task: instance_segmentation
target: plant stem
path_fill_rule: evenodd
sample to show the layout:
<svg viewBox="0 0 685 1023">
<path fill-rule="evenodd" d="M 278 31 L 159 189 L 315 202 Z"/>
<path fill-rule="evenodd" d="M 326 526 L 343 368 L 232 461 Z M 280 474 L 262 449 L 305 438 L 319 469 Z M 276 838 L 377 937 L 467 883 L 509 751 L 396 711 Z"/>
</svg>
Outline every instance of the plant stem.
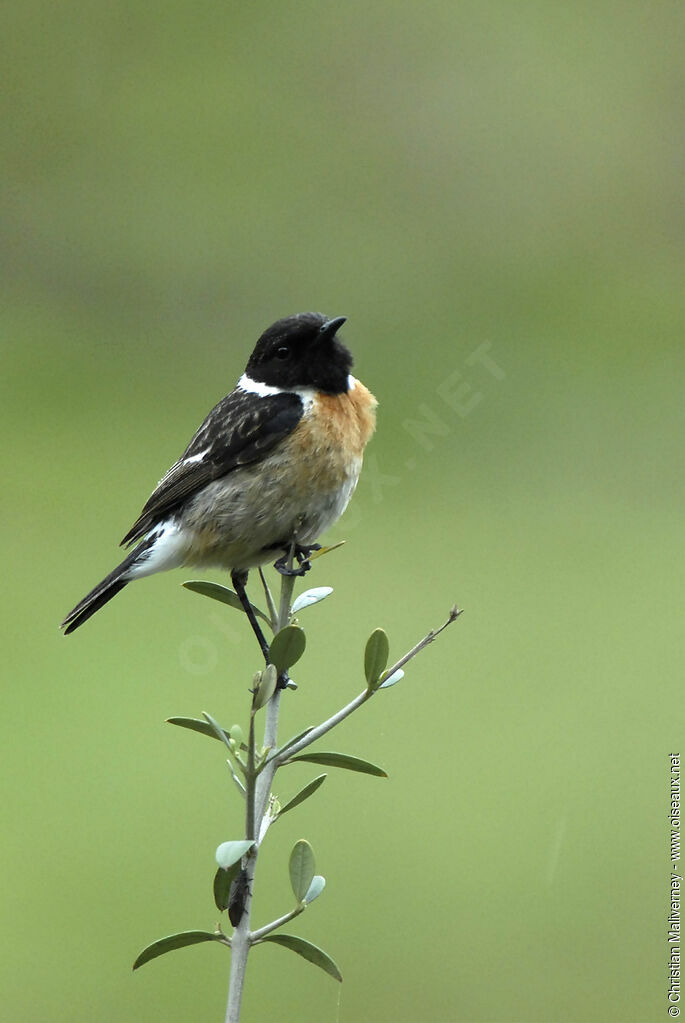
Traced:
<svg viewBox="0 0 685 1023">
<path fill-rule="evenodd" d="M 248 908 L 246 904 L 246 910 L 240 923 L 235 929 L 231 942 L 231 964 L 229 990 L 225 1023 L 239 1023 L 242 995 L 249 951 L 249 925 Z"/>
<path fill-rule="evenodd" d="M 255 755 L 254 724 L 254 708 L 250 716 L 250 720 L 248 744 L 248 752 L 246 782 L 246 839 L 255 839 L 255 833 Z"/>
<path fill-rule="evenodd" d="M 277 620 L 274 631 L 277 632 L 288 625 L 290 618 L 290 613 L 292 601 L 292 597 L 295 581 L 295 576 L 289 575 L 283 575 L 282 578 L 279 611 Z M 286 567 L 291 570 L 293 566 L 293 558 L 294 544 L 291 548 L 290 555 Z"/>
<path fill-rule="evenodd" d="M 244 861 L 248 886 L 243 915 L 235 928 L 231 941 L 231 962 L 228 998 L 225 1023 L 239 1023 L 243 989 L 249 952 L 253 939 L 250 929 L 252 890 L 262 828 L 262 824 L 267 808 L 271 787 L 277 765 L 273 760 L 256 776 L 255 769 L 254 711 L 251 711 L 247 769 L 245 781 L 246 795 L 246 839 L 255 839 L 255 844 Z M 289 624 L 295 577 L 284 575 L 282 579 L 278 615 L 265 583 L 265 590 L 273 623 L 274 635 Z M 264 748 L 275 749 L 277 744 L 278 722 L 282 689 L 277 687 L 265 710 Z M 293 553 L 292 547 L 287 567 L 292 567 Z M 268 929 L 262 929 L 262 933 L 268 933 Z"/>
<path fill-rule="evenodd" d="M 245 766 L 246 838 L 255 842 L 243 861 L 247 882 L 244 910 L 231 939 L 231 963 L 229 989 L 225 1023 L 239 1023 L 242 997 L 250 945 L 260 942 L 268 934 L 302 912 L 305 906 L 299 906 L 288 914 L 253 932 L 250 931 L 252 889 L 260 844 L 267 832 L 271 819 L 267 818 L 271 788 L 276 770 L 288 762 L 290 758 L 325 734 L 378 692 L 378 685 L 367 688 L 329 719 L 311 730 L 298 741 L 280 753 L 273 753 L 258 773 L 256 769 L 257 753 L 255 746 L 255 715 L 254 704 L 251 710 L 247 758 Z M 290 623 L 295 576 L 282 575 L 278 611 L 262 574 L 267 601 L 275 635 Z M 280 700 L 284 690 L 278 685 L 265 707 L 264 751 L 277 751 Z M 454 606 L 444 624 L 436 630 L 432 630 L 380 677 L 388 678 L 419 653 L 462 613 Z M 294 545 L 288 558 L 288 569 L 293 567 Z M 260 750 L 259 754 L 260 764 L 263 754 Z M 211 724 L 213 720 L 206 715 Z"/>
<path fill-rule="evenodd" d="M 273 761 L 266 765 L 257 778 L 255 805 L 256 809 L 256 820 L 260 823 L 255 832 L 259 835 L 262 820 L 266 811 L 269 796 L 277 764 Z M 284 690 L 278 687 L 266 707 L 266 716 L 263 747 L 274 750 L 277 745 L 277 735 L 281 696 Z M 292 597 L 295 581 L 295 576 L 282 576 L 279 610 L 274 631 L 276 633 L 289 624 L 291 611 Z M 293 554 L 292 549 L 287 567 L 292 567 Z"/>
</svg>

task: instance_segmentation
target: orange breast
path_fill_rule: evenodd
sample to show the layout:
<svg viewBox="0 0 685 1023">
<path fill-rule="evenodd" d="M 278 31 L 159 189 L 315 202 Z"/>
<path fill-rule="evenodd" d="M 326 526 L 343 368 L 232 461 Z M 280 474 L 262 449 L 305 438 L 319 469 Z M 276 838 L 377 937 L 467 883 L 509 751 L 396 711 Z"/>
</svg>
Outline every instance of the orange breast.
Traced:
<svg viewBox="0 0 685 1023">
<path fill-rule="evenodd" d="M 321 485 L 335 489 L 352 475 L 358 476 L 363 451 L 375 428 L 376 399 L 363 384 L 355 380 L 355 386 L 345 394 L 335 395 L 317 394 L 312 412 L 303 419 L 297 430 L 298 439 L 306 459 L 310 457 L 318 469 L 317 474 Z"/>
</svg>

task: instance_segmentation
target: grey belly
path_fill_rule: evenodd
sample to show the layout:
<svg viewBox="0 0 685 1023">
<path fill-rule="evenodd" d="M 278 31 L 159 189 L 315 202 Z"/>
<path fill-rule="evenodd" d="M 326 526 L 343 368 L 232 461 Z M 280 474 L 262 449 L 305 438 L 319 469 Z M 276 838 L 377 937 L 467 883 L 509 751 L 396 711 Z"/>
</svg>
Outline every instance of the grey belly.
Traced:
<svg viewBox="0 0 685 1023">
<path fill-rule="evenodd" d="M 275 552 L 294 541 L 305 545 L 311 543 L 337 520 L 344 511 L 357 483 L 359 469 L 350 473 L 336 490 L 320 493 L 314 478 L 311 486 L 295 490 L 289 470 L 277 462 L 270 467 L 265 463 L 236 470 L 227 476 L 208 485 L 188 502 L 178 519 L 189 544 L 185 564 L 247 569 L 271 560 Z"/>
</svg>

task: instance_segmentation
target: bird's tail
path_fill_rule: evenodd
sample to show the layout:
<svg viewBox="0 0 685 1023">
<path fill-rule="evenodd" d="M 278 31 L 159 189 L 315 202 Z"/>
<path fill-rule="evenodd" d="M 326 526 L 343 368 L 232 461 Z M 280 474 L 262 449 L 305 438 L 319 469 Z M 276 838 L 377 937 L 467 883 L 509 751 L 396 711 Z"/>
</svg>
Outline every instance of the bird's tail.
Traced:
<svg viewBox="0 0 685 1023">
<path fill-rule="evenodd" d="M 125 587 L 132 577 L 130 570 L 151 545 L 150 540 L 143 540 L 125 559 L 75 606 L 64 619 L 59 627 L 64 629 L 65 636 L 69 634 L 81 625 Z"/>
</svg>

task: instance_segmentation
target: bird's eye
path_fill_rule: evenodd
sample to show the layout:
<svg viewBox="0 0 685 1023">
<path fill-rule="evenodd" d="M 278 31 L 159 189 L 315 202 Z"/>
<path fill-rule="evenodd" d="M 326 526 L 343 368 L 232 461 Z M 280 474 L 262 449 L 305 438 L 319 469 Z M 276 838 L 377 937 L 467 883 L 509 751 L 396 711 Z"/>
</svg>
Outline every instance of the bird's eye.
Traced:
<svg viewBox="0 0 685 1023">
<path fill-rule="evenodd" d="M 285 360 L 289 358 L 290 354 L 290 349 L 286 346 L 281 346 L 276 350 L 275 354 L 277 359 L 281 360 Z"/>
</svg>

